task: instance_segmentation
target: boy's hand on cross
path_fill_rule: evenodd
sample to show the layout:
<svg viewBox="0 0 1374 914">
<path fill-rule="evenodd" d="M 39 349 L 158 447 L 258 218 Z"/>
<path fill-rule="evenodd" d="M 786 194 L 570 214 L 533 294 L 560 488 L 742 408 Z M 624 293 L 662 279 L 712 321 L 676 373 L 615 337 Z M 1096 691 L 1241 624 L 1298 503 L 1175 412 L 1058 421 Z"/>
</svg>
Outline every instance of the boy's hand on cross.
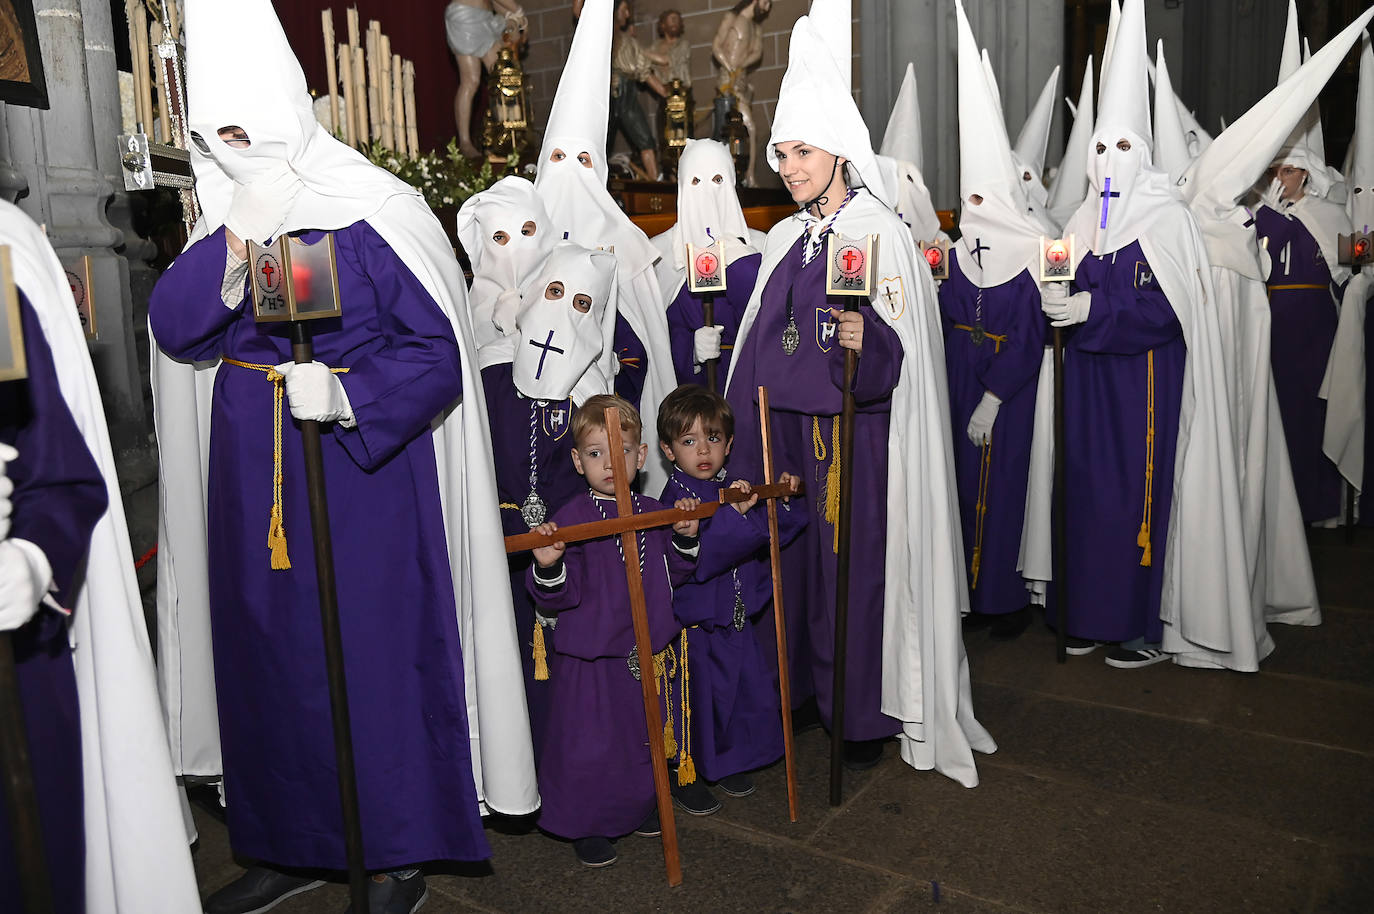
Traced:
<svg viewBox="0 0 1374 914">
<path fill-rule="evenodd" d="M 757 494 L 753 494 L 747 501 L 734 503 L 733 506 L 741 515 L 745 515 L 753 507 L 757 504 L 758 500 Z M 746 480 L 738 480 L 731 484 L 730 488 L 737 489 L 747 494 L 751 492 L 751 486 Z"/>
<path fill-rule="evenodd" d="M 800 487 L 800 477 L 783 471 L 779 478 L 778 482 L 789 486 L 791 492 L 795 493 L 799 491 Z M 791 501 L 789 497 L 784 497 L 783 501 L 785 504 Z"/>
<path fill-rule="evenodd" d="M 689 537 L 697 537 L 699 529 L 699 521 L 694 518 L 676 522 L 673 526 L 674 533 Z M 689 511 L 693 510 L 701 505 L 701 500 L 696 498 L 684 498 L 676 501 L 674 505 L 678 510 Z"/>
<path fill-rule="evenodd" d="M 566 549 L 566 544 L 558 540 L 549 545 L 537 547 L 532 550 L 533 555 L 540 568 L 547 568 L 553 566 L 561 559 Z M 534 528 L 532 532 L 540 533 L 545 536 L 553 536 L 557 530 L 557 524 L 553 522 L 547 522 Z"/>
</svg>

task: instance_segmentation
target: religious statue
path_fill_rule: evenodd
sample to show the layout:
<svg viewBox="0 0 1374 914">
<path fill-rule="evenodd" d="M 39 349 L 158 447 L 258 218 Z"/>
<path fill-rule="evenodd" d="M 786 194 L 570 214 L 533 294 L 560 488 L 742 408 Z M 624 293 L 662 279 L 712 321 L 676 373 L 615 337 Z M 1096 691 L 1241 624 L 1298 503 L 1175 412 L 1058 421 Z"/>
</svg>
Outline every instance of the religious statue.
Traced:
<svg viewBox="0 0 1374 914">
<path fill-rule="evenodd" d="M 484 130 L 484 143 L 489 160 L 496 164 L 503 164 L 512 157 L 517 157 L 525 144 L 528 126 L 528 85 L 514 49 L 508 45 L 499 50 L 497 60 L 490 72 L 489 98 Z"/>
<path fill-rule="evenodd" d="M 507 31 L 524 32 L 525 18 L 522 8 L 513 0 L 450 0 L 444 13 L 448 44 L 457 61 L 459 72 L 459 82 L 454 105 L 460 152 L 468 158 L 480 158 L 481 153 L 473 142 L 471 129 L 473 101 L 482 76 L 483 67 L 490 71 L 495 65 Z M 495 12 L 498 6 L 503 12 Z"/>
<path fill-rule="evenodd" d="M 657 144 L 645 113 L 639 102 L 637 88 L 639 83 L 645 84 L 662 99 L 669 97 L 668 89 L 654 72 L 654 66 L 669 66 L 668 58 L 646 48 L 634 37 L 632 24 L 633 10 L 631 0 L 618 0 L 615 7 L 615 29 L 612 48 L 610 118 L 607 141 L 608 151 L 618 130 L 623 132 L 628 143 L 640 156 L 644 180 L 658 180 L 660 176 L 657 154 Z"/>
<path fill-rule="evenodd" d="M 668 61 L 666 65 L 655 65 L 654 72 L 669 90 L 660 110 L 660 132 L 664 145 L 664 167 L 670 177 L 675 173 L 677 160 L 688 139 L 694 136 L 695 107 L 692 90 L 690 43 L 685 36 L 681 13 L 675 9 L 667 9 L 659 17 L 657 26 L 659 38 L 653 47 L 653 51 Z"/>
<path fill-rule="evenodd" d="M 744 181 L 745 186 L 755 186 L 754 170 L 756 143 L 756 131 L 752 113 L 752 90 L 748 78 L 748 70 L 762 60 L 762 21 L 771 10 L 773 0 L 739 0 L 732 9 L 724 14 L 712 44 L 713 55 L 719 66 L 717 105 L 713 138 L 727 142 L 726 129 L 729 104 L 719 104 L 722 98 L 732 99 L 748 133 L 748 153 Z"/>
</svg>

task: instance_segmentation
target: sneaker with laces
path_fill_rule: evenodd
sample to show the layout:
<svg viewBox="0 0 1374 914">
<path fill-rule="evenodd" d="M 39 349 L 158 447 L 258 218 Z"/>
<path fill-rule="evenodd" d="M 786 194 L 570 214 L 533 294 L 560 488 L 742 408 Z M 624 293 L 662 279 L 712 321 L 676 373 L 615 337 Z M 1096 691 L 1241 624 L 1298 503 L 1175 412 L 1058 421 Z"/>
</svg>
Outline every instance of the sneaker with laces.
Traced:
<svg viewBox="0 0 1374 914">
<path fill-rule="evenodd" d="M 317 888 L 324 884 L 323 880 L 297 876 L 264 866 L 251 866 L 237 879 L 214 893 L 206 899 L 204 906 L 205 914 L 264 914 L 289 898 Z"/>
<path fill-rule="evenodd" d="M 1145 667 L 1170 660 L 1170 654 L 1157 649 L 1149 649 L 1131 650 L 1120 648 L 1116 648 L 1109 653 L 1105 659 L 1106 664 L 1113 667 L 1123 669 L 1133 669 Z"/>
<path fill-rule="evenodd" d="M 573 840 L 573 847 L 578 861 L 585 866 L 592 868 L 599 868 L 608 866 L 616 862 L 617 854 L 610 840 L 604 837 L 595 836 Z"/>
<path fill-rule="evenodd" d="M 427 902 L 428 892 L 423 876 L 417 871 L 405 878 L 400 878 L 395 874 L 380 874 L 372 876 L 368 885 L 368 903 L 370 914 L 414 914 Z M 354 914 L 351 903 L 345 914 Z"/>
</svg>

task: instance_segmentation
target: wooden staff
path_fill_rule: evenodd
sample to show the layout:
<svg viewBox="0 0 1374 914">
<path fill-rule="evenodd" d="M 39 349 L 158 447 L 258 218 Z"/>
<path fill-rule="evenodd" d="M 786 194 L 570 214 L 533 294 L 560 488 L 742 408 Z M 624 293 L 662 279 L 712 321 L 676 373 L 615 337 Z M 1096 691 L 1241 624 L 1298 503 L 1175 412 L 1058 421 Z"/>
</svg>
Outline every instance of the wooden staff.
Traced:
<svg viewBox="0 0 1374 914">
<path fill-rule="evenodd" d="M 712 393 L 717 393 L 717 373 L 719 358 L 709 359 L 705 364 L 706 385 Z M 714 295 L 707 293 L 703 299 L 703 327 L 710 328 L 714 326 Z"/>
<path fill-rule="evenodd" d="M 391 49 L 389 35 L 379 34 L 378 47 L 379 59 L 377 64 L 379 107 L 381 119 L 381 143 L 388 150 L 395 151 L 394 116 L 392 105 L 391 70 Z"/>
<path fill-rule="evenodd" d="M 329 87 L 331 119 L 331 130 L 336 135 L 343 135 L 345 131 L 341 123 L 338 73 L 336 64 L 337 54 L 332 8 L 321 11 L 326 69 L 326 77 Z"/>
<path fill-rule="evenodd" d="M 418 158 L 420 151 L 416 115 L 415 88 L 415 67 L 413 61 L 407 60 L 404 63 L 404 81 L 405 113 L 407 129 L 407 140 L 408 152 L 411 158 Z"/>
<path fill-rule="evenodd" d="M 666 763 L 662 721 L 659 714 L 657 688 L 655 680 L 651 635 L 648 624 L 646 600 L 640 566 L 640 556 L 635 532 L 628 531 L 620 535 L 630 599 L 643 699 L 667 877 L 670 886 L 679 886 L 683 880 Z M 614 479 L 618 517 L 628 517 L 634 513 L 627 475 L 620 455 L 624 452 L 619 408 L 610 407 L 605 410 L 605 421 Z"/>
<path fill-rule="evenodd" d="M 18 688 L 12 632 L 0 632 L 0 778 L 3 782 L 8 818 L 24 909 L 29 914 L 52 914 L 54 907 L 41 827 L 41 821 Z"/>
<path fill-rule="evenodd" d="M 779 686 L 790 821 L 795 823 L 798 819 L 798 798 L 795 763 L 789 664 L 784 609 L 781 561 L 781 546 L 776 499 L 770 499 L 767 503 L 774 613 L 779 676 Z M 767 388 L 761 385 L 757 391 L 759 408 L 764 480 L 767 487 L 773 485 L 773 461 L 771 435 L 771 419 L 769 411 Z"/>
<path fill-rule="evenodd" d="M 406 152 L 406 123 L 404 107 L 403 80 L 403 65 L 399 53 L 392 56 L 391 71 L 391 89 L 394 136 L 394 151 L 403 156 Z"/>
<path fill-rule="evenodd" d="M 1056 658 L 1058 663 L 1067 663 L 1067 534 L 1066 517 L 1067 495 L 1064 410 L 1063 345 L 1061 328 L 1053 329 L 1054 404 L 1054 478 L 1055 505 L 1054 514 L 1053 573 L 1055 580 L 1056 620 Z"/>
<path fill-rule="evenodd" d="M 318 421 L 302 420 L 300 425 L 309 504 L 333 728 L 339 792 L 342 809 L 352 911 L 369 914 L 368 879 L 364 861 L 363 842 L 337 597 L 320 428 Z M 314 359 L 311 329 L 308 321 L 291 321 L 293 360 L 298 364 L 310 363 Z"/>
<path fill-rule="evenodd" d="M 856 405 L 852 390 L 857 367 L 858 354 L 847 347 L 844 354 L 844 391 L 841 417 L 840 459 L 841 463 L 837 532 L 838 539 L 831 721 L 830 804 L 837 807 L 842 799 L 845 692 L 846 679 L 852 511 L 851 502 L 853 475 L 854 430 Z M 858 311 L 858 299 L 846 296 L 845 312 Z"/>
</svg>

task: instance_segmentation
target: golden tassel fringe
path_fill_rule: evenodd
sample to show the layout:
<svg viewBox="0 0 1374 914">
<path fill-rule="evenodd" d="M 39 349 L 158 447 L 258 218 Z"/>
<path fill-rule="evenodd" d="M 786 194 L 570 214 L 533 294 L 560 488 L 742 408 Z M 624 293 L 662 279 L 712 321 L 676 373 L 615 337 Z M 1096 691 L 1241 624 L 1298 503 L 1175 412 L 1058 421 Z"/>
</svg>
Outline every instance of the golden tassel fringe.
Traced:
<svg viewBox="0 0 1374 914">
<path fill-rule="evenodd" d="M 547 652 L 542 624 L 536 622 L 534 627 L 533 642 L 533 656 L 535 671 L 534 677 L 536 681 L 547 681 L 549 677 L 549 670 L 547 662 Z"/>
<path fill-rule="evenodd" d="M 288 570 L 292 567 L 290 561 L 282 517 L 282 510 L 280 504 L 274 504 L 271 509 L 270 514 L 268 538 L 268 545 L 271 555 L 270 564 L 271 570 Z"/>
</svg>

